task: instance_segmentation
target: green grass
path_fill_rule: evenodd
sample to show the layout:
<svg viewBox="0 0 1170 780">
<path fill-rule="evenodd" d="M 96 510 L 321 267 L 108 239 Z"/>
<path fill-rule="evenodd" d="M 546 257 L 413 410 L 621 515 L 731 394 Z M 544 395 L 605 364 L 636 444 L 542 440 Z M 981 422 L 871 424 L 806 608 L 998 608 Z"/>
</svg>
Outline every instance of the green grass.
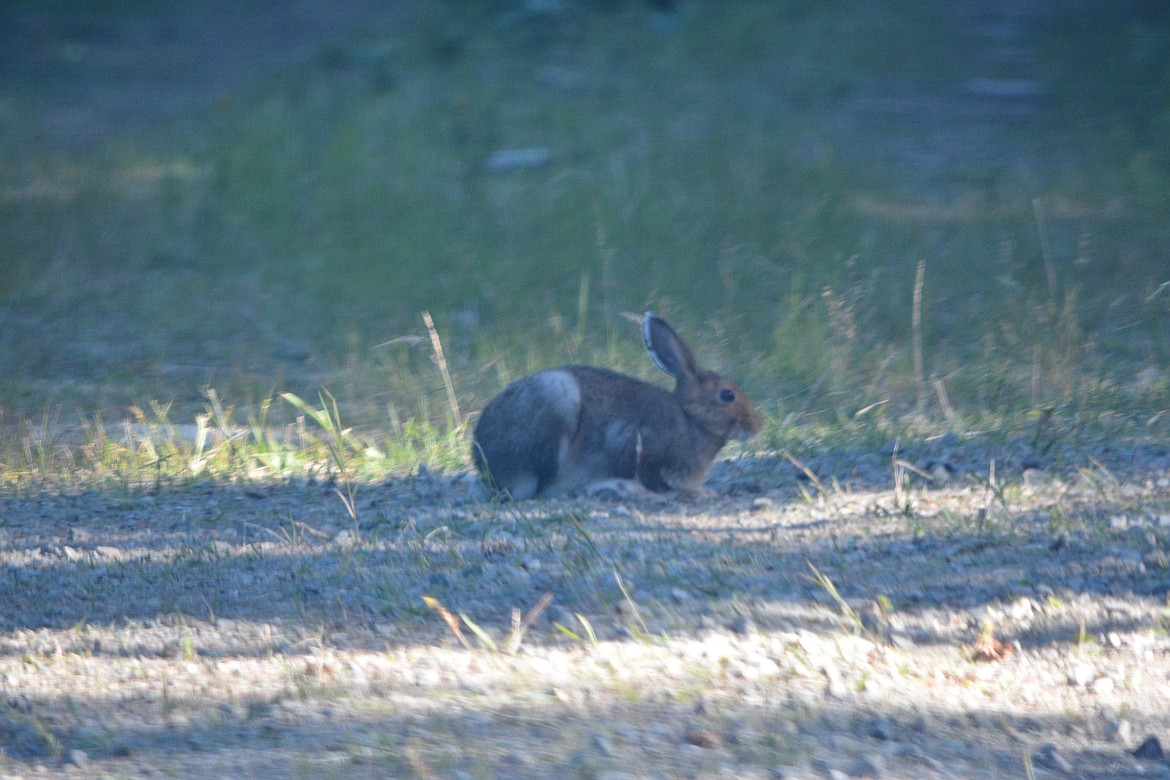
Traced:
<svg viewBox="0 0 1170 780">
<path fill-rule="evenodd" d="M 1053 408 L 1066 438 L 1101 428 L 1143 438 L 1167 435 L 1170 258 L 1167 35 L 1154 23 L 1086 10 L 1029 34 L 1033 66 L 969 62 L 962 53 L 980 49 L 979 27 L 910 0 L 878 8 L 839 3 L 689 3 L 668 29 L 652 23 L 641 4 L 581 5 L 548 17 L 515 12 L 510 4 L 415 3 L 215 102 L 203 101 L 152 131 L 118 133 L 74 147 L 59 143 L 36 80 L 6 89 L 0 122 L 0 245 L 5 248 L 0 355 L 0 475 L 6 480 L 79 470 L 96 478 L 132 481 L 293 474 L 330 460 L 324 439 L 275 396 L 331 393 L 352 436 L 353 468 L 367 475 L 467 464 L 458 408 L 473 414 L 508 381 L 536 368 L 568 361 L 597 362 L 648 378 L 656 375 L 623 311 L 656 310 L 676 324 L 704 361 L 738 378 L 769 418 L 760 447 L 870 446 L 896 438 L 975 429 L 1030 436 L 1042 411 Z M 1039 107 L 968 138 L 959 135 L 973 101 L 962 86 L 973 78 L 1032 78 L 1044 85 Z M 497 149 L 547 147 L 553 157 L 545 167 L 497 173 L 483 163 Z M 912 296 L 922 261 L 921 374 L 916 372 Z M 447 355 L 440 372 L 420 312 L 431 311 Z M 907 91 L 935 110 L 899 108 Z M 964 153 L 982 142 L 995 153 Z"/>
</svg>

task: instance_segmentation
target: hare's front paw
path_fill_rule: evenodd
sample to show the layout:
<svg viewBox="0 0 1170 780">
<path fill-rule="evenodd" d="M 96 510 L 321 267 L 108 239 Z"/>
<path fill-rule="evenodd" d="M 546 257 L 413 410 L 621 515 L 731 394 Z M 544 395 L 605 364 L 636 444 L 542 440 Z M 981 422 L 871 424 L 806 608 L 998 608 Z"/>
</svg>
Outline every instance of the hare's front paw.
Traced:
<svg viewBox="0 0 1170 780">
<path fill-rule="evenodd" d="M 710 500 L 719 497 L 717 493 L 703 486 L 695 488 L 683 488 L 678 490 L 678 497 L 687 501 L 697 501 Z"/>
<path fill-rule="evenodd" d="M 587 497 L 608 500 L 644 500 L 660 502 L 667 500 L 666 496 L 651 491 L 639 482 L 635 480 L 615 478 L 601 480 L 588 484 L 581 490 L 581 494 Z"/>
</svg>

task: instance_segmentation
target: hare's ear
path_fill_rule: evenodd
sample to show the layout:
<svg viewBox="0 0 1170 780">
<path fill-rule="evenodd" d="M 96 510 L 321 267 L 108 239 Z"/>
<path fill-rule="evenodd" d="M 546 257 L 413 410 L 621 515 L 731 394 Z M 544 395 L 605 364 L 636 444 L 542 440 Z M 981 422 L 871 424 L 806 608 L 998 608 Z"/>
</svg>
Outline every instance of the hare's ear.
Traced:
<svg viewBox="0 0 1170 780">
<path fill-rule="evenodd" d="M 647 312 L 642 319 L 642 333 L 644 342 L 654 363 L 662 370 L 676 378 L 680 382 L 690 382 L 698 377 L 698 369 L 692 353 L 683 341 L 665 321 Z"/>
</svg>

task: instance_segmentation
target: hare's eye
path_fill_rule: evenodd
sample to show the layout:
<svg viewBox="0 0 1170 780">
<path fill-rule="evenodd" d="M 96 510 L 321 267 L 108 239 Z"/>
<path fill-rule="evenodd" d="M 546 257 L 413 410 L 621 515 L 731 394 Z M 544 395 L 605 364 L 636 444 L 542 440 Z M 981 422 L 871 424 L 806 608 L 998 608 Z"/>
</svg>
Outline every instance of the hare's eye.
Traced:
<svg viewBox="0 0 1170 780">
<path fill-rule="evenodd" d="M 735 401 L 735 395 L 733 391 L 729 389 L 724 389 L 720 391 L 719 397 L 722 402 L 727 403 L 731 403 Z"/>
</svg>

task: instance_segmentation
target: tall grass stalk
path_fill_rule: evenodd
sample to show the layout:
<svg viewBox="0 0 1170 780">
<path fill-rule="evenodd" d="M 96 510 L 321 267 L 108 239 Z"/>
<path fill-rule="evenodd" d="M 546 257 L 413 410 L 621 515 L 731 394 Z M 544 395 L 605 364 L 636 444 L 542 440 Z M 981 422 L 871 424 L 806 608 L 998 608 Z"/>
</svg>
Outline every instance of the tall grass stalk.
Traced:
<svg viewBox="0 0 1170 780">
<path fill-rule="evenodd" d="M 1057 311 L 1058 285 L 1049 233 L 1046 223 L 1043 204 L 1040 198 L 1034 198 L 1032 204 L 1041 249 L 1041 253 L 1048 292 L 1048 313 L 1050 321 L 1055 321 Z"/>
<path fill-rule="evenodd" d="M 422 317 L 430 338 L 433 353 L 432 358 L 439 370 L 444 384 L 451 416 L 456 430 L 461 430 L 463 426 L 462 416 L 444 353 L 442 343 L 429 311 L 422 311 Z"/>
<path fill-rule="evenodd" d="M 574 337 L 574 349 L 580 349 L 585 343 L 587 318 L 590 290 L 590 278 L 588 272 L 582 272 L 580 276 L 577 305 L 577 316 L 576 329 Z"/>
<path fill-rule="evenodd" d="M 921 417 L 925 414 L 926 401 L 926 389 L 923 350 L 922 319 L 922 310 L 923 290 L 925 271 L 925 259 L 920 259 L 917 266 L 912 298 L 912 330 L 914 377 L 916 389 L 917 411 Z"/>
</svg>

